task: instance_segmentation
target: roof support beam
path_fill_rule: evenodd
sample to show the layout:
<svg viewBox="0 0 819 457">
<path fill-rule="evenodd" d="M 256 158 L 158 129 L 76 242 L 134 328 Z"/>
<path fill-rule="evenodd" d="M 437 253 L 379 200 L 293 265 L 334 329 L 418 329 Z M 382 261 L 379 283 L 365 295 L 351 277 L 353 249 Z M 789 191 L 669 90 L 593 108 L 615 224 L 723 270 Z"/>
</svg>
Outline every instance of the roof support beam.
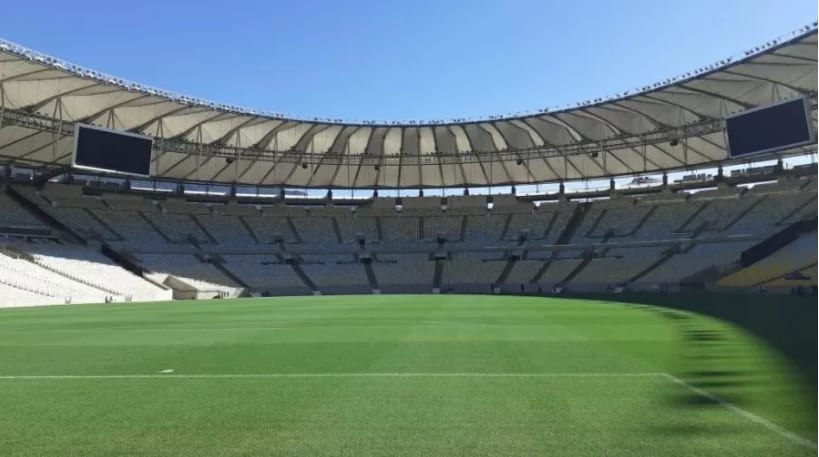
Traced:
<svg viewBox="0 0 819 457">
<path fill-rule="evenodd" d="M 176 108 L 162 114 L 153 117 L 139 125 L 128 129 L 128 131 L 137 133 L 141 133 L 143 131 L 155 122 L 160 121 L 165 117 L 178 113 L 190 108 L 189 106 L 183 104 L 183 106 Z"/>
<path fill-rule="evenodd" d="M 355 188 L 364 162 L 366 155 L 367 146 L 371 140 L 374 133 L 376 129 L 370 127 L 367 139 L 364 143 L 363 153 L 359 155 L 359 160 L 353 180 L 352 185 Z M 377 187 L 377 178 L 375 182 L 375 187 Z"/>
<path fill-rule="evenodd" d="M 29 105 L 22 107 L 31 111 L 37 111 L 49 104 L 49 103 L 62 97 L 70 95 L 95 86 L 100 84 L 95 82 L 91 84 L 83 86 L 64 92 L 59 93 L 42 100 L 32 105 Z"/>
<path fill-rule="evenodd" d="M 12 160 L 12 163 L 16 163 L 20 159 L 24 159 L 29 156 L 37 153 L 49 147 L 53 148 L 54 152 L 54 157 L 56 160 L 56 151 L 57 143 L 53 140 L 43 145 L 30 150 L 27 152 L 18 156 L 17 159 Z"/>
<path fill-rule="evenodd" d="M 525 167 L 527 175 L 531 180 L 533 175 L 528 165 L 527 161 L 523 159 L 519 153 L 516 153 L 517 158 L 521 163 L 519 164 Z M 502 130 L 495 125 L 495 123 L 491 123 L 506 144 L 508 149 L 510 144 L 508 139 L 505 135 Z M 510 177 L 510 181 L 512 180 L 507 168 L 505 166 L 504 168 Z M 515 126 L 519 130 L 523 130 L 519 127 Z M 528 134 L 528 132 L 524 132 Z"/>
<path fill-rule="evenodd" d="M 613 158 L 623 166 L 630 171 L 637 174 L 637 170 L 636 170 L 630 166 L 616 155 L 614 151 L 608 150 L 604 152 L 609 156 Z"/>
<path fill-rule="evenodd" d="M 725 69 L 721 72 L 733 75 L 765 82 L 784 87 L 799 93 L 806 94 L 812 96 L 816 96 L 816 91 L 804 88 L 799 88 L 790 84 L 774 80 L 760 76 L 747 74 L 739 71 Z"/>
<path fill-rule="evenodd" d="M 253 122 L 262 119 L 258 116 L 254 116 L 250 117 L 236 126 L 227 131 L 226 133 L 212 143 L 218 145 L 225 145 L 232 135 L 237 132 L 242 128 Z"/>
<path fill-rule="evenodd" d="M 692 87 L 686 83 L 680 83 L 678 86 L 694 92 L 720 99 L 729 101 L 738 105 L 746 109 L 752 108 L 754 105 L 742 101 L 735 98 L 724 95 L 717 94 L 713 92 L 693 87 Z"/>
<path fill-rule="evenodd" d="M 299 123 L 292 121 L 283 121 L 282 123 L 275 126 L 270 130 L 258 141 L 251 147 L 252 149 L 265 150 L 270 149 L 270 144 L 273 140 L 276 134 L 281 131 L 290 128 L 295 127 Z"/>
<path fill-rule="evenodd" d="M 557 180 L 565 180 L 566 178 L 565 176 L 561 176 L 561 174 L 557 172 L 557 171 L 550 163 L 545 157 L 540 158 L 542 159 L 545 165 L 552 173 Z"/>
<path fill-rule="evenodd" d="M 240 182 L 244 179 L 244 177 L 260 159 L 260 156 L 257 155 L 254 159 L 249 162 L 246 167 L 242 172 L 238 174 L 237 181 Z"/>
<path fill-rule="evenodd" d="M 206 123 L 215 120 L 219 118 L 231 114 L 224 112 L 217 112 L 216 114 L 208 117 L 207 118 L 192 125 L 187 129 L 177 134 L 167 138 L 167 139 L 172 140 L 186 137 L 192 133 L 198 130 L 198 140 L 201 140 L 201 127 Z"/>
<path fill-rule="evenodd" d="M 22 137 L 7 143 L 0 145 L 0 150 L 5 149 L 9 147 L 34 137 L 40 134 L 45 134 L 45 132 L 39 131 L 35 131 L 35 132 Z"/>
<path fill-rule="evenodd" d="M 264 174 L 256 183 L 257 187 L 259 185 L 263 185 L 263 184 L 267 179 L 271 173 L 276 173 L 277 169 L 278 162 L 274 161 L 274 162 L 271 166 Z M 278 185 L 281 183 L 275 182 L 274 185 Z"/>
<path fill-rule="evenodd" d="M 54 70 L 51 68 L 40 68 L 35 70 L 14 75 L 3 78 L 0 78 L 0 83 L 4 83 L 4 82 L 17 80 L 17 79 L 36 74 L 43 72 Z"/>
<path fill-rule="evenodd" d="M 191 171 L 184 179 L 190 179 L 190 176 L 195 173 L 197 181 L 210 180 L 201 178 L 201 172 L 202 168 L 206 166 L 209 163 L 217 157 L 213 156 L 209 156 L 202 162 L 196 165 L 196 169 Z"/>
<path fill-rule="evenodd" d="M 813 63 L 815 64 L 817 61 L 817 59 L 813 59 L 806 57 L 793 55 L 775 51 L 771 53 L 777 56 L 789 58 L 802 61 Z M 757 62 L 753 61 L 749 64 L 762 64 L 762 62 Z"/>
<path fill-rule="evenodd" d="M 662 128 L 673 128 L 671 125 L 663 123 L 660 121 L 648 115 L 637 110 L 621 104 L 618 102 L 612 102 L 611 104 L 623 110 L 628 111 L 640 117 L 645 119 L 659 129 Z M 638 132 L 639 135 L 646 132 Z"/>
<path fill-rule="evenodd" d="M 578 167 L 574 164 L 575 163 L 568 158 L 571 156 L 564 156 L 564 167 L 567 165 L 571 166 L 578 174 L 582 179 L 587 179 L 585 174 L 580 171 Z M 568 170 L 566 170 L 566 174 L 568 177 Z"/>
<path fill-rule="evenodd" d="M 147 94 L 139 94 L 135 97 L 127 100 L 108 106 L 101 110 L 97 111 L 78 120 L 78 122 L 83 123 L 87 123 L 107 112 L 110 113 L 115 111 L 115 109 L 123 106 L 135 101 L 149 97 L 151 96 Z M 163 102 L 159 101 L 155 104 L 161 103 Z"/>
<path fill-rule="evenodd" d="M 457 160 L 457 164 L 461 173 L 462 179 L 461 177 L 461 182 L 465 184 L 467 183 L 467 178 L 465 170 L 463 166 L 462 160 Z M 449 133 L 452 137 L 452 142 L 453 140 L 456 152 L 458 152 L 457 136 L 452 130 L 451 126 L 447 125 L 446 128 Z M 470 145 L 470 151 L 472 148 L 471 141 L 465 131 L 461 128 L 467 140 Z"/>
<path fill-rule="evenodd" d="M 197 156 L 191 155 L 184 155 L 183 157 L 172 165 L 161 172 L 163 175 L 168 173 L 170 172 L 183 162 L 190 159 L 194 159 L 194 162 L 196 157 Z M 195 173 L 198 169 L 198 166 L 195 165 L 191 172 L 191 173 Z"/>
<path fill-rule="evenodd" d="M 712 120 L 716 118 L 695 111 L 683 105 L 669 101 L 644 93 L 638 96 L 650 99 L 657 103 L 670 105 L 681 109 L 695 116 L 700 119 L 710 119 Z"/>
</svg>

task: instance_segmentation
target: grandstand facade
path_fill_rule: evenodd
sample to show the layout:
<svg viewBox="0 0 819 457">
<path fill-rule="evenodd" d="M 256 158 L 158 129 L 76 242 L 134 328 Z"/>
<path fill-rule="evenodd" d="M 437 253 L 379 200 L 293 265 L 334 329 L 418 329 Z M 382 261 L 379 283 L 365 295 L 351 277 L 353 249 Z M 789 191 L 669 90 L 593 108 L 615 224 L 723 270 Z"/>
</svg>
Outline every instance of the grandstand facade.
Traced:
<svg viewBox="0 0 819 457">
<path fill-rule="evenodd" d="M 816 293 L 817 184 L 815 159 L 794 167 L 787 159 L 816 157 L 815 144 L 754 158 L 764 165 L 728 158 L 723 129 L 725 116 L 782 99 L 808 97 L 815 131 L 817 100 L 816 25 L 712 66 L 635 91 L 556 110 L 478 120 L 385 123 L 293 118 L 251 112 L 160 91 L 97 73 L 0 40 L 0 290 L 0 306 L 232 297 L 254 295 L 373 293 L 514 293 L 537 294 L 634 290 L 673 292 L 687 289 Z M 153 136 L 152 179 L 132 179 L 70 170 L 73 124 L 84 123 Z M 570 190 L 573 181 L 604 178 L 607 185 L 598 189 Z M 293 190 L 331 189 L 320 199 L 296 198 Z M 521 193 L 518 188 L 552 182 L 555 191 Z M 631 187 L 614 183 L 620 176 L 639 176 Z M 350 189 L 359 189 L 359 198 L 337 198 Z M 472 186 L 496 186 L 486 196 Z M 682 170 L 687 176 L 674 182 L 668 176 Z M 737 174 L 722 172 L 740 164 Z"/>
</svg>

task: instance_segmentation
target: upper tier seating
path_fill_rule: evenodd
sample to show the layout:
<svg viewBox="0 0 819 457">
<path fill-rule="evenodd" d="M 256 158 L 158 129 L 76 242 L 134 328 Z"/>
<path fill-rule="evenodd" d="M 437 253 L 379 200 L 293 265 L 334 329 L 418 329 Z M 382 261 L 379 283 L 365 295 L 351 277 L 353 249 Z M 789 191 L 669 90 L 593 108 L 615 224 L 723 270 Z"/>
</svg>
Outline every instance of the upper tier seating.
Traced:
<svg viewBox="0 0 819 457">
<path fill-rule="evenodd" d="M 456 242 L 460 240 L 460 233 L 464 217 L 460 216 L 447 216 L 439 215 L 437 216 L 427 216 L 422 219 L 424 232 L 424 239 L 427 241 L 436 241 L 439 235 L 449 241 Z"/>
<path fill-rule="evenodd" d="M 218 244 L 226 246 L 251 246 L 257 244 L 252 235 L 239 218 L 235 216 L 215 215 L 195 215 L 194 217 L 207 229 L 210 235 L 214 237 Z"/>
<path fill-rule="evenodd" d="M 380 218 L 383 234 L 383 242 L 406 245 L 417 245 L 419 238 L 419 217 L 399 215 L 401 216 L 389 216 Z"/>
<path fill-rule="evenodd" d="M 298 239 L 291 227 L 286 217 L 252 216 L 233 216 L 236 217 L 243 217 L 244 220 L 251 229 L 256 238 L 263 243 L 270 243 L 280 239 L 286 243 L 295 243 Z"/>
<path fill-rule="evenodd" d="M 18 205 L 8 196 L 1 192 L 0 193 L 0 224 L 7 224 L 17 226 L 29 226 L 40 227 L 42 225 L 38 219 L 26 211 Z"/>
<path fill-rule="evenodd" d="M 373 217 L 365 217 L 354 216 L 350 217 L 336 217 L 342 237 L 342 241 L 348 243 L 355 242 L 362 237 L 368 243 L 378 242 L 380 238 L 378 234 L 377 219 Z"/>
<path fill-rule="evenodd" d="M 506 225 L 508 219 L 512 215 L 500 214 L 485 214 L 487 215 L 466 216 L 466 220 L 465 241 L 472 244 L 495 246 L 504 244 L 503 231 Z"/>
</svg>

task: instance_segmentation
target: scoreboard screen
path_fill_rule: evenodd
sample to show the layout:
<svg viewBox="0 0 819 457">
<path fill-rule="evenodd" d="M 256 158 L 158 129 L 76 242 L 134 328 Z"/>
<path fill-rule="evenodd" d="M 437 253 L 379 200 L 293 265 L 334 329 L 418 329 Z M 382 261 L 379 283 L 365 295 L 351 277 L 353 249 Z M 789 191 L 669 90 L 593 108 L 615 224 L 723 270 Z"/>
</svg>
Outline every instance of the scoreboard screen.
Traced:
<svg viewBox="0 0 819 457">
<path fill-rule="evenodd" d="M 815 142 L 815 138 L 812 127 L 809 102 L 807 98 L 797 98 L 753 109 L 738 113 L 726 119 L 725 135 L 730 158 L 769 152 L 774 152 Z"/>
<path fill-rule="evenodd" d="M 101 128 L 82 124 L 78 124 L 75 128 L 75 143 L 72 166 L 79 169 L 143 176 L 149 176 L 153 146 L 153 139 L 147 136 Z"/>
</svg>

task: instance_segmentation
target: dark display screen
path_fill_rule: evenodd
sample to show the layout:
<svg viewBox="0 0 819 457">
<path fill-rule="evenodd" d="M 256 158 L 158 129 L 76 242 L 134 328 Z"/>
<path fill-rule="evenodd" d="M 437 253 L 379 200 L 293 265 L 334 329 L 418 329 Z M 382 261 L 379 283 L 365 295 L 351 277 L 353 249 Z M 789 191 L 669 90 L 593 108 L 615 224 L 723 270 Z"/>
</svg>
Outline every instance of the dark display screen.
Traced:
<svg viewBox="0 0 819 457">
<path fill-rule="evenodd" d="M 118 132 L 82 125 L 77 125 L 74 158 L 74 167 L 146 176 L 150 174 L 153 141 L 150 137 Z"/>
<path fill-rule="evenodd" d="M 726 119 L 726 136 L 729 148 L 729 156 L 736 157 L 764 152 L 771 152 L 810 143 L 813 139 L 811 125 L 805 99 L 799 98 L 782 103 L 742 113 Z"/>
</svg>

